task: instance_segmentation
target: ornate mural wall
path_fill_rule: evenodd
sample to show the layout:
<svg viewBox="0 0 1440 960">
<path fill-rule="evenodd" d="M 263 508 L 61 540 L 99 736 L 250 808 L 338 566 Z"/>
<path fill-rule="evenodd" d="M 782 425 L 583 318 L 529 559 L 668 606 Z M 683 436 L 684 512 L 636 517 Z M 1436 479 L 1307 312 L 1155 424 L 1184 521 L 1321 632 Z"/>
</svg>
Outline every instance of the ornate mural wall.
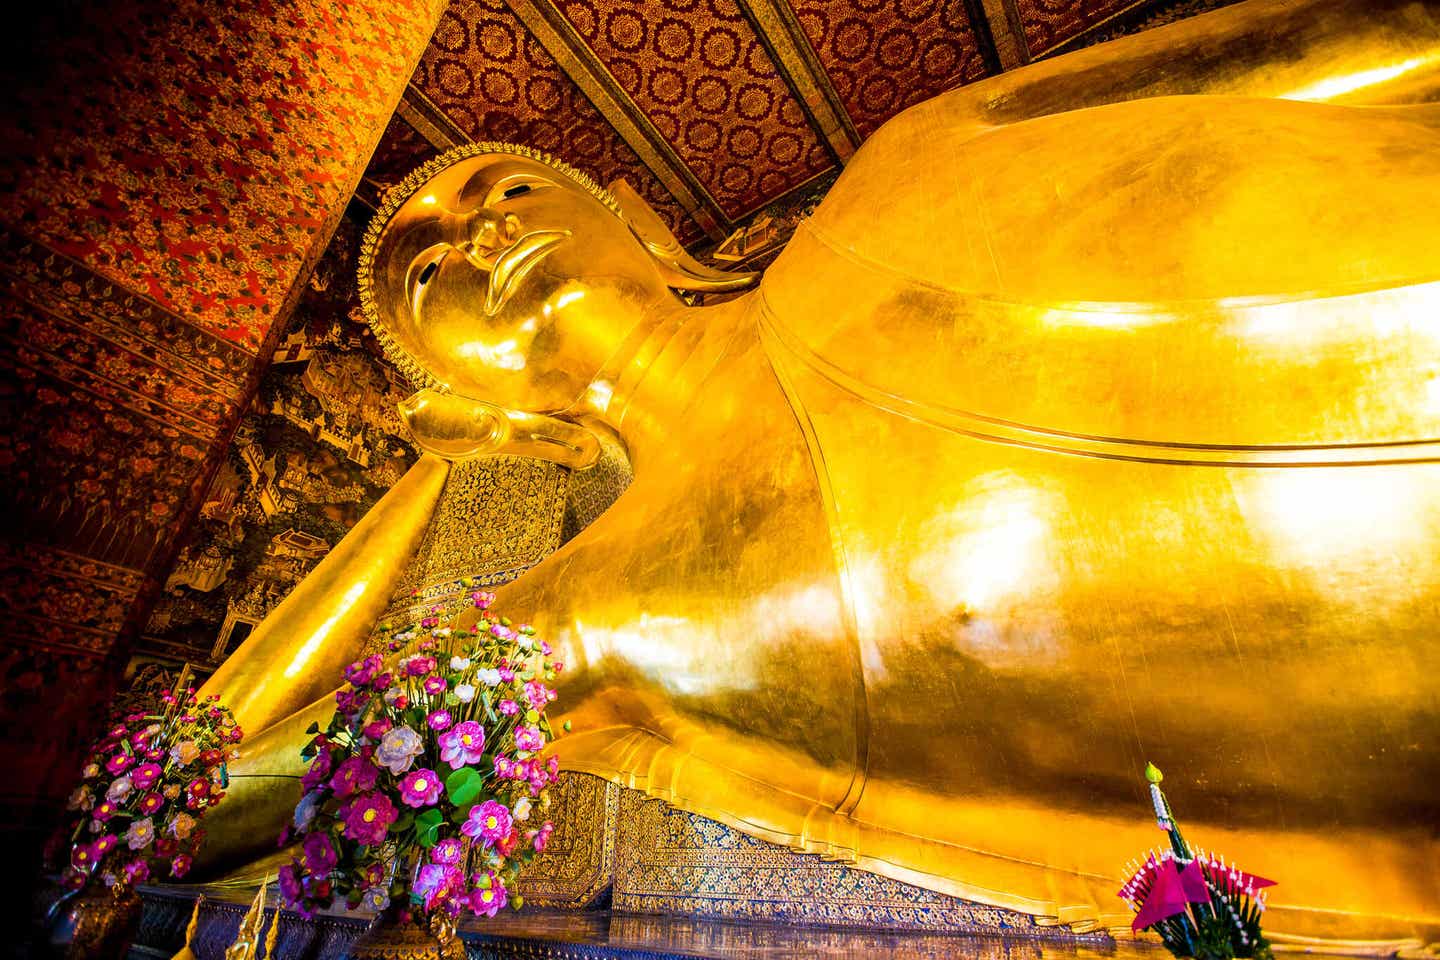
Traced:
<svg viewBox="0 0 1440 960">
<path fill-rule="evenodd" d="M 3 414 L 12 426 L 0 447 L 0 509 L 15 520 L 4 556 L 5 639 L 0 654 L 0 719 L 7 732 L 0 759 L 9 775 L 0 791 L 0 824 L 31 839 L 34 814 L 62 793 L 75 765 L 75 746 L 108 693 L 169 564 L 180 532 L 226 453 L 238 414 L 248 405 L 279 319 L 295 301 L 304 275 L 326 243 L 439 15 L 437 0 L 350 3 L 341 7 L 310 0 L 281 5 L 246 0 L 223 4 L 142 2 L 122 5 L 85 2 L 62 5 L 21 62 L 5 64 L 12 105 L 0 119 L 0 241 L 3 245 Z"/>
</svg>

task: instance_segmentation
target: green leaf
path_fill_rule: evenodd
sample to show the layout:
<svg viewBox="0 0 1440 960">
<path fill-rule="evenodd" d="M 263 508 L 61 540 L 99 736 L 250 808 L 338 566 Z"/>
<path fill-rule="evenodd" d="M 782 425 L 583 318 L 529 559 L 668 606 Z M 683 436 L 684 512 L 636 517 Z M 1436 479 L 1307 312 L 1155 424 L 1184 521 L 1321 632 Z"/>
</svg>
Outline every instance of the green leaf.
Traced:
<svg viewBox="0 0 1440 960">
<path fill-rule="evenodd" d="M 439 828 L 444 823 L 444 817 L 440 810 L 432 807 L 415 818 L 414 829 L 417 839 L 421 846 L 427 849 L 433 847 L 438 841 Z"/>
<path fill-rule="evenodd" d="M 402 833 L 407 830 L 413 825 L 415 818 L 412 812 L 407 811 L 396 820 L 391 826 L 389 832 L 396 833 Z"/>
<path fill-rule="evenodd" d="M 476 770 L 469 766 L 465 766 L 451 774 L 446 780 L 446 793 L 451 802 L 457 806 L 467 804 L 474 800 L 480 793 L 483 787 L 481 779 Z"/>
</svg>

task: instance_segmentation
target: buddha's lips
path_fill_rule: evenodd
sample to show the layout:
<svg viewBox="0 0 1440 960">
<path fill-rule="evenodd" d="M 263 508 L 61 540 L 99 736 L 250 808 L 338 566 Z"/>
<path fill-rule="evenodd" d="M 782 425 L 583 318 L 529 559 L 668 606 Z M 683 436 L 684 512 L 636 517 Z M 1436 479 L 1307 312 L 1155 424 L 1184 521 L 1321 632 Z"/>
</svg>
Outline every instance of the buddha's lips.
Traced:
<svg viewBox="0 0 1440 960">
<path fill-rule="evenodd" d="M 570 236 L 569 230 L 543 230 L 528 233 L 522 236 L 497 256 L 492 267 L 485 302 L 486 315 L 493 316 L 502 308 L 528 271 L 558 244 Z"/>
</svg>

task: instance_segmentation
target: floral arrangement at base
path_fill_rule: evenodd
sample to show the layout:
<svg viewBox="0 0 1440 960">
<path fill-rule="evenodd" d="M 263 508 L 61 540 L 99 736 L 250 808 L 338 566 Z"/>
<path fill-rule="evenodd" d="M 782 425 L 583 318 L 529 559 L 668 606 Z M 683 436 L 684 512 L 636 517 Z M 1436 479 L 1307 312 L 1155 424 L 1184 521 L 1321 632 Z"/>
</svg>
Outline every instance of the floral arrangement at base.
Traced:
<svg viewBox="0 0 1440 960">
<path fill-rule="evenodd" d="M 318 730 L 303 754 L 310 762 L 292 824 L 281 837 L 282 846 L 298 839 L 301 853 L 280 871 L 281 893 L 289 905 L 308 915 L 339 900 L 351 907 L 387 911 L 401 922 L 457 918 L 466 912 L 493 917 L 506 904 L 518 909 L 523 900 L 515 891 L 519 869 L 546 846 L 554 825 L 541 817 L 550 804 L 547 788 L 558 774 L 558 757 L 540 755 L 553 736 L 545 711 L 556 695 L 548 685 L 564 667 L 528 625 L 517 626 L 489 609 L 495 595 L 475 591 L 463 603 L 480 617 L 468 630 L 445 627 L 460 610 L 436 605 L 417 626 L 388 635 L 391 662 L 378 654 L 348 666 L 329 728 Z"/>
<path fill-rule="evenodd" d="M 1191 852 L 1182 835 L 1160 785 L 1164 775 L 1151 763 L 1146 770 L 1158 825 L 1169 834 L 1170 849 L 1149 852 L 1143 864 L 1131 864 L 1132 875 L 1118 893 L 1135 911 L 1132 930 L 1154 929 L 1174 956 L 1207 960 L 1231 960 L 1236 957 L 1270 960 L 1273 951 L 1261 931 L 1260 917 L 1265 907 L 1263 890 L 1276 882 L 1240 870 L 1214 853 Z"/>
<path fill-rule="evenodd" d="M 162 695 L 152 711 L 125 714 L 93 748 L 79 784 L 69 799 L 69 863 L 62 880 L 69 889 L 80 890 L 98 876 L 107 887 L 129 887 L 149 879 L 179 879 L 186 875 L 205 835 L 200 823 L 207 811 L 221 801 L 228 786 L 227 760 L 239 757 L 236 747 L 244 737 L 230 710 L 212 696 L 198 702 L 193 688 L 178 689 Z"/>
</svg>

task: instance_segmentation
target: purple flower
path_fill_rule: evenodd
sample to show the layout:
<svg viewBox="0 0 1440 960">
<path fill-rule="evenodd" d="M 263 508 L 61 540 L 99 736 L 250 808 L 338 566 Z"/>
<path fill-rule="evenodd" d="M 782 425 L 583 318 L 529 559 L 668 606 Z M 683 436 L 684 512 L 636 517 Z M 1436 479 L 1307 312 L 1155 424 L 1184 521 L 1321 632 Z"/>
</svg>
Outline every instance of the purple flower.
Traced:
<svg viewBox="0 0 1440 960">
<path fill-rule="evenodd" d="M 427 723 L 433 730 L 442 731 L 450 727 L 453 721 L 451 714 L 447 711 L 443 710 L 435 710 L 427 716 Z"/>
<path fill-rule="evenodd" d="M 463 844 L 458 838 L 450 837 L 437 843 L 431 850 L 430 858 L 434 863 L 447 865 L 459 863 L 463 852 Z"/>
<path fill-rule="evenodd" d="M 164 804 L 164 798 L 158 793 L 151 792 L 142 797 L 138 805 L 138 809 L 141 814 L 148 815 L 152 814 L 159 810 Z"/>
<path fill-rule="evenodd" d="M 111 834 L 105 834 L 96 840 L 93 845 L 93 849 L 97 857 L 101 857 L 117 846 L 119 841 L 115 835 Z"/>
<path fill-rule="evenodd" d="M 309 835 L 303 843 L 304 862 L 310 873 L 322 876 L 329 873 L 338 863 L 338 856 L 328 834 L 316 832 Z"/>
<path fill-rule="evenodd" d="M 382 843 L 390 825 L 396 820 L 398 815 L 395 807 L 387 797 L 378 793 L 367 793 L 357 797 L 341 812 L 345 822 L 344 836 L 364 845 L 374 846 Z"/>
<path fill-rule="evenodd" d="M 145 763 L 136 768 L 130 775 L 132 785 L 138 790 L 146 790 L 160 777 L 163 771 L 159 765 L 154 763 Z"/>
<path fill-rule="evenodd" d="M 483 727 L 477 721 L 464 721 L 439 737 L 439 743 L 441 750 L 440 759 L 456 768 L 477 763 L 483 758 L 485 739 Z"/>
<path fill-rule="evenodd" d="M 506 806 L 493 799 L 472 807 L 466 823 L 462 825 L 461 831 L 467 836 L 484 840 L 488 844 L 493 844 L 508 835 L 512 824 L 510 812 Z"/>
<path fill-rule="evenodd" d="M 372 684 L 373 689 L 382 693 L 394 684 L 394 677 L 392 673 L 387 672 L 377 677 Z"/>
<path fill-rule="evenodd" d="M 412 890 L 414 894 L 424 898 L 424 906 L 428 910 L 463 878 L 463 873 L 453 866 L 431 863 L 419 867 Z"/>
<path fill-rule="evenodd" d="M 142 858 L 131 862 L 125 867 L 124 872 L 126 880 L 132 885 L 140 883 L 147 879 L 150 873 L 147 861 Z"/>
<path fill-rule="evenodd" d="M 356 687 L 360 687 L 369 684 L 376 675 L 383 663 L 383 658 L 378 654 L 374 654 L 362 661 L 358 661 L 346 667 L 344 674 L 346 680 Z"/>
<path fill-rule="evenodd" d="M 478 888 L 472 892 L 469 898 L 469 906 L 476 915 L 482 915 L 493 918 L 499 910 L 506 906 L 508 899 L 507 891 L 502 882 L 492 873 L 489 877 L 490 882 L 488 886 Z"/>
<path fill-rule="evenodd" d="M 412 770 L 400 783 L 402 802 L 413 807 L 433 806 L 438 800 L 441 790 L 441 784 L 437 775 L 431 769 Z"/>
<path fill-rule="evenodd" d="M 335 695 L 337 710 L 348 717 L 353 717 L 363 711 L 370 701 L 369 693 L 341 689 Z"/>
<path fill-rule="evenodd" d="M 113 775 L 119 775 L 129 768 L 134 762 L 134 757 L 128 754 L 122 752 L 114 755 L 106 763 L 106 769 Z"/>
<path fill-rule="evenodd" d="M 378 776 L 378 770 L 371 761 L 364 757 L 356 756 L 344 761 L 330 780 L 330 784 L 337 797 L 345 798 L 357 793 L 368 791 L 375 786 Z"/>
<path fill-rule="evenodd" d="M 524 685 L 524 696 L 532 708 L 536 711 L 543 711 L 550 699 L 554 699 L 554 694 L 540 682 L 531 680 Z"/>
<path fill-rule="evenodd" d="M 95 821 L 102 822 L 108 820 L 117 813 L 119 809 L 117 804 L 111 801 L 107 800 L 97 804 L 92 812 L 92 815 Z"/>
<path fill-rule="evenodd" d="M 301 780 L 304 790 L 309 791 L 315 789 L 325 782 L 332 770 L 332 760 L 328 750 L 322 747 L 316 755 L 306 773 L 302 776 Z"/>
<path fill-rule="evenodd" d="M 500 713 L 507 716 L 515 716 L 519 711 L 519 705 L 514 700 L 508 699 L 504 699 L 499 702 L 498 707 Z"/>
<path fill-rule="evenodd" d="M 383 717 L 366 725 L 363 729 L 363 734 L 366 738 L 378 741 L 394 726 L 388 717 Z"/>
<path fill-rule="evenodd" d="M 523 725 L 516 728 L 515 733 L 515 742 L 517 750 L 534 752 L 542 749 L 545 744 L 545 737 L 538 727 L 529 725 Z"/>
<path fill-rule="evenodd" d="M 297 875 L 296 864 L 292 862 L 281 867 L 278 874 L 279 885 L 282 898 L 287 906 L 293 908 L 299 905 L 302 895 L 302 887 Z"/>
<path fill-rule="evenodd" d="M 410 659 L 406 665 L 406 672 L 411 676 L 417 677 L 426 675 L 435 669 L 436 665 L 436 661 L 434 657 L 426 656 L 417 656 Z"/>
<path fill-rule="evenodd" d="M 407 725 L 388 731 L 379 744 L 377 751 L 377 758 L 393 775 L 398 776 L 413 766 L 414 758 L 423 752 L 423 744 L 418 734 Z"/>
<path fill-rule="evenodd" d="M 448 684 L 445 678 L 438 676 L 428 676 L 423 683 L 423 688 L 428 695 L 435 696 L 441 694 L 447 689 Z"/>
</svg>

